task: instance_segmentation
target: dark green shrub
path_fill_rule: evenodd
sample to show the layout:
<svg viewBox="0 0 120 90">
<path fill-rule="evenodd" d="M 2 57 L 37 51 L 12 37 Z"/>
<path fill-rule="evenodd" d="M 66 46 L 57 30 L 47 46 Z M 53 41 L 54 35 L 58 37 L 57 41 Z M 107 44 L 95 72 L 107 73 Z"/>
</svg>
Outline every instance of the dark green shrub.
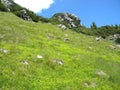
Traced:
<svg viewBox="0 0 120 90">
<path fill-rule="evenodd" d="M 23 9 L 22 7 L 14 3 L 10 8 L 11 12 L 14 12 L 19 11 Z"/>
<path fill-rule="evenodd" d="M 120 44 L 120 38 L 117 38 L 116 41 L 116 43 Z"/>
<path fill-rule="evenodd" d="M 46 23 L 50 22 L 50 19 L 39 16 L 39 20 Z"/>
<path fill-rule="evenodd" d="M 0 1 L 0 11 L 2 11 L 7 12 L 8 10 L 6 6 L 1 3 L 1 0 Z"/>
<path fill-rule="evenodd" d="M 33 12 L 26 9 L 26 10 L 28 14 L 32 19 L 34 22 L 38 22 L 39 20 L 39 16 L 38 16 Z"/>
<path fill-rule="evenodd" d="M 17 11 L 13 13 L 15 14 L 15 15 L 19 17 L 22 17 L 22 13 L 21 15 L 20 11 Z"/>
</svg>

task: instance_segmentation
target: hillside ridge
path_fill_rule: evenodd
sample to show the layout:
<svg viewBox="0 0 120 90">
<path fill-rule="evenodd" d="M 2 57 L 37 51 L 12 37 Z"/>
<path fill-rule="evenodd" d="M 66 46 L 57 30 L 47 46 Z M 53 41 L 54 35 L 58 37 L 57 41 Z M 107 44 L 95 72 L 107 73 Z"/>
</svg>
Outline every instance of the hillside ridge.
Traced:
<svg viewBox="0 0 120 90">
<path fill-rule="evenodd" d="M 39 22 L 50 23 L 57 26 L 63 30 L 70 29 L 68 30 L 74 31 L 78 33 L 81 33 L 87 35 L 99 37 L 103 37 L 102 38 L 111 40 L 118 44 L 120 44 L 120 25 L 107 25 L 99 27 L 98 28 L 95 22 L 91 22 L 91 24 L 90 28 L 87 28 L 85 25 L 81 24 L 81 19 L 75 15 L 74 14 L 70 14 L 66 12 L 57 13 L 55 14 L 50 18 L 45 18 L 41 16 L 36 15 L 34 12 L 27 10 L 29 9 L 24 8 L 17 4 L 12 0 L 0 0 L 0 9 L 1 11 L 10 12 L 14 13 L 15 15 L 23 19 L 24 20 L 26 20 L 32 22 Z"/>
</svg>

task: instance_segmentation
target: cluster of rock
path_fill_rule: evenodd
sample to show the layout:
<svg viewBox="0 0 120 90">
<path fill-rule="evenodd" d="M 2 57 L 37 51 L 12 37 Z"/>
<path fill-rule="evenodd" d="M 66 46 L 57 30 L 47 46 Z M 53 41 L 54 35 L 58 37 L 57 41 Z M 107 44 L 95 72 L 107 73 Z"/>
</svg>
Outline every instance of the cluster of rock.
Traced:
<svg viewBox="0 0 120 90">
<path fill-rule="evenodd" d="M 79 26 L 80 24 L 80 20 L 77 16 L 73 14 L 63 13 L 59 13 L 55 14 L 52 18 L 56 20 L 57 20 L 63 24 L 63 23 L 69 27 L 70 28 L 75 28 Z"/>
<path fill-rule="evenodd" d="M 20 9 L 21 17 L 21 18 L 27 21 L 32 21 L 32 18 L 30 17 L 25 9 L 21 10 Z"/>
<path fill-rule="evenodd" d="M 108 79 L 109 77 L 109 75 L 102 70 L 96 70 L 95 74 L 97 77 L 103 79 L 101 78 L 105 79 Z M 98 86 L 96 82 L 94 81 L 86 81 L 82 84 L 85 86 L 89 88 L 90 86 L 90 88 L 94 88 Z"/>
<path fill-rule="evenodd" d="M 2 4 L 3 4 L 7 7 L 10 8 L 13 2 L 13 0 L 1 0 Z"/>
<path fill-rule="evenodd" d="M 1 0 L 2 4 L 6 6 L 8 10 L 8 11 L 12 11 L 10 10 L 14 7 L 11 6 L 14 6 L 15 2 L 12 0 Z M 25 9 L 23 9 L 16 12 L 20 12 L 20 17 L 21 15 L 20 19 L 21 18 L 28 21 L 32 21 L 32 18 L 30 17 Z M 22 8 L 22 7 L 21 6 L 21 8 Z"/>
<path fill-rule="evenodd" d="M 66 30 L 68 28 L 63 24 L 60 24 L 57 26 L 63 30 Z"/>
<path fill-rule="evenodd" d="M 118 38 L 120 38 L 120 34 L 116 34 L 112 35 L 111 35 L 108 37 L 106 37 L 110 40 L 114 40 L 114 41 Z"/>
<path fill-rule="evenodd" d="M 24 65 L 29 65 L 29 64 L 28 60 L 23 60 L 20 62 Z M 44 57 L 40 55 L 36 55 L 38 56 L 35 58 L 40 59 L 42 59 Z"/>
</svg>

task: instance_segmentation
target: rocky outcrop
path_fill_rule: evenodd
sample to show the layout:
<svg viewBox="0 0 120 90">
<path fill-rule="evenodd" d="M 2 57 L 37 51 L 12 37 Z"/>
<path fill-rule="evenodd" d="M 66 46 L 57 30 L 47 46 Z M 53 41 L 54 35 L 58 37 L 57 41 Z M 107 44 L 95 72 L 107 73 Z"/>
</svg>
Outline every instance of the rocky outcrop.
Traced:
<svg viewBox="0 0 120 90">
<path fill-rule="evenodd" d="M 7 7 L 8 11 L 12 12 L 17 15 L 19 17 L 27 21 L 32 21 L 32 19 L 28 13 L 27 9 L 24 9 L 24 8 L 16 4 L 13 0 L 1 0 L 1 1 L 3 5 Z M 16 6 L 17 8 L 15 8 Z M 19 8 L 18 7 L 19 7 Z M 14 9 L 15 8 L 15 9 Z"/>
<path fill-rule="evenodd" d="M 79 26 L 80 24 L 80 20 L 76 15 L 67 13 L 59 13 L 55 14 L 52 18 L 54 20 L 56 20 L 61 23 L 64 24 L 70 28 L 75 28 Z"/>
<path fill-rule="evenodd" d="M 2 4 L 3 4 L 9 8 L 10 8 L 13 2 L 13 0 L 1 0 Z"/>
<path fill-rule="evenodd" d="M 107 39 L 111 40 L 115 40 L 114 41 L 118 38 L 120 38 L 120 34 L 113 34 L 115 35 L 111 35 L 107 37 Z"/>
<path fill-rule="evenodd" d="M 21 18 L 28 21 L 32 21 L 32 18 L 30 17 L 25 9 L 21 10 L 20 9 L 21 17 Z"/>
</svg>

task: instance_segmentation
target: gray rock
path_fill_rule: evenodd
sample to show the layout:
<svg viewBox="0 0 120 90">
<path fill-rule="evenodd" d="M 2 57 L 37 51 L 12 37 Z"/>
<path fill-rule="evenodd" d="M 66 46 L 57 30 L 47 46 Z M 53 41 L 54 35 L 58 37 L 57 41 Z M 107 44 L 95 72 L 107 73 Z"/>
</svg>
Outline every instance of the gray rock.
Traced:
<svg viewBox="0 0 120 90">
<path fill-rule="evenodd" d="M 115 34 L 113 35 L 115 39 L 120 38 L 120 34 Z"/>
<path fill-rule="evenodd" d="M 117 38 L 120 38 L 120 34 L 113 34 L 115 35 L 111 35 L 107 37 L 107 39 L 115 41 Z"/>
<path fill-rule="evenodd" d="M 58 13 L 60 14 L 55 14 L 52 18 L 57 20 L 62 23 L 64 23 L 68 26 L 70 27 L 68 28 L 75 28 L 79 26 L 80 24 L 80 19 L 76 16 L 74 14 L 62 13 Z"/>
<path fill-rule="evenodd" d="M 68 28 L 65 26 L 66 25 L 60 24 L 57 26 L 63 30 L 66 30 Z"/>
<path fill-rule="evenodd" d="M 3 4 L 9 8 L 10 8 L 13 2 L 12 0 L 1 0 L 2 4 Z"/>
<path fill-rule="evenodd" d="M 12 0 L 1 0 L 2 4 L 4 4 L 7 8 L 9 12 L 11 8 L 12 8 L 14 7 L 10 7 L 16 3 Z M 28 21 L 32 21 L 32 18 L 30 17 L 25 9 L 21 10 L 20 9 L 21 17 L 21 18 Z"/>
<path fill-rule="evenodd" d="M 100 41 L 101 39 L 101 35 L 100 37 L 96 37 L 96 41 Z"/>
<path fill-rule="evenodd" d="M 69 41 L 71 39 L 67 38 L 64 38 L 64 41 Z"/>
<path fill-rule="evenodd" d="M 64 64 L 62 60 L 55 59 L 54 58 L 52 62 L 59 65 L 63 65 Z"/>
<path fill-rule="evenodd" d="M 106 77 L 108 75 L 106 73 L 101 70 L 97 70 L 96 72 L 96 76 L 97 75 L 101 77 Z"/>
<path fill-rule="evenodd" d="M 23 15 L 27 15 L 27 11 L 24 9 L 20 11 Z"/>
<path fill-rule="evenodd" d="M 116 49 L 116 47 L 112 45 L 109 45 L 110 49 Z"/>
<path fill-rule="evenodd" d="M 120 44 L 115 45 L 119 48 L 120 48 Z"/>
<path fill-rule="evenodd" d="M 30 17 L 25 9 L 21 10 L 20 9 L 21 16 L 22 14 L 21 18 L 28 21 L 32 21 L 32 18 Z"/>
<path fill-rule="evenodd" d="M 92 47 L 91 46 L 87 47 L 91 50 L 92 50 Z"/>
<path fill-rule="evenodd" d="M 47 36 L 49 39 L 54 38 L 56 37 L 51 33 L 48 33 Z"/>
<path fill-rule="evenodd" d="M 38 60 L 39 59 L 42 59 L 44 57 L 40 55 L 37 55 Z"/>
<path fill-rule="evenodd" d="M 9 51 L 1 48 L 0 51 L 1 52 L 5 54 L 8 54 L 9 52 Z"/>
<path fill-rule="evenodd" d="M 95 88 L 97 86 L 96 83 L 92 82 L 86 82 L 83 84 L 87 87 L 91 87 Z"/>
<path fill-rule="evenodd" d="M 21 62 L 25 65 L 29 65 L 30 64 L 26 61 Z"/>
<path fill-rule="evenodd" d="M 68 37 L 68 34 L 65 34 L 66 37 Z"/>
</svg>

